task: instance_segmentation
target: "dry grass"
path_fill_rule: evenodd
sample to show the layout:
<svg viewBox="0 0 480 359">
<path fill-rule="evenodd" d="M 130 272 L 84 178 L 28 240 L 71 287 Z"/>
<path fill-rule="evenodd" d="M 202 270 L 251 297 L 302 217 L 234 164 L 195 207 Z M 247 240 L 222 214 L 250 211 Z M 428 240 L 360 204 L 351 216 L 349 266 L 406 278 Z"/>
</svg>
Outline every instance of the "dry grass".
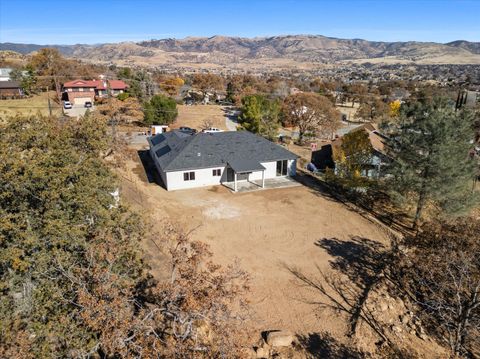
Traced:
<svg viewBox="0 0 480 359">
<path fill-rule="evenodd" d="M 59 115 L 62 113 L 60 105 L 53 100 L 56 96 L 54 90 L 49 92 L 43 92 L 37 95 L 31 97 L 20 99 L 16 99 L 0 100 L 0 119 L 2 119 L 20 114 L 23 115 L 33 115 L 39 113 L 43 115 L 49 115 L 48 98 L 51 98 L 52 112 L 55 115 Z"/>
<path fill-rule="evenodd" d="M 182 105 L 178 105 L 178 117 L 174 124 L 170 127 L 175 128 L 183 126 L 190 127 L 199 130 L 203 129 L 205 121 L 209 121 L 212 127 L 216 127 L 223 130 L 227 130 L 225 120 L 224 112 L 222 106 L 214 105 L 194 105 L 190 106 Z"/>
</svg>

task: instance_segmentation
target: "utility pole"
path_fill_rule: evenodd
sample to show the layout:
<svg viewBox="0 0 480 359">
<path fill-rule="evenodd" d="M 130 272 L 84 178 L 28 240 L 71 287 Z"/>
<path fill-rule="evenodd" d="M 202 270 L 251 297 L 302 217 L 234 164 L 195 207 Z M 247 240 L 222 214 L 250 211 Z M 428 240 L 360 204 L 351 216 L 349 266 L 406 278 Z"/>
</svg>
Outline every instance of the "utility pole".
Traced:
<svg viewBox="0 0 480 359">
<path fill-rule="evenodd" d="M 50 99 L 48 85 L 46 88 L 47 95 L 47 99 L 49 112 L 49 116 L 52 117 L 52 110 L 51 101 Z"/>
</svg>

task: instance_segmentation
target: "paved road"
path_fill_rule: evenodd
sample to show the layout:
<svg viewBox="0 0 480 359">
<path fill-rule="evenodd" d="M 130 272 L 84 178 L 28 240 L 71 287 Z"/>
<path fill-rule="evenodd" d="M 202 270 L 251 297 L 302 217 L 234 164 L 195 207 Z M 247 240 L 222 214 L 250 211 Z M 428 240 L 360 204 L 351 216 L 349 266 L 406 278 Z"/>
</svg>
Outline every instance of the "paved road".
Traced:
<svg viewBox="0 0 480 359">
<path fill-rule="evenodd" d="M 238 115 L 241 113 L 238 110 L 225 108 L 225 116 L 226 126 L 229 132 L 230 131 L 236 131 L 239 124 L 238 121 Z"/>
</svg>

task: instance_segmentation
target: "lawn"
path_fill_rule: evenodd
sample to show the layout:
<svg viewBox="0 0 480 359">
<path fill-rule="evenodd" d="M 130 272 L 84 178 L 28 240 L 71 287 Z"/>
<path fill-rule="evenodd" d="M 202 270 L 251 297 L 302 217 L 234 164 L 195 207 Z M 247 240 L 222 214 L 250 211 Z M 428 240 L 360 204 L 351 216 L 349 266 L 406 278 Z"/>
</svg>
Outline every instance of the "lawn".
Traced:
<svg viewBox="0 0 480 359">
<path fill-rule="evenodd" d="M 49 92 L 43 92 L 37 95 L 31 97 L 20 99 L 16 99 L 0 100 L 0 120 L 10 116 L 14 116 L 18 114 L 29 115 L 40 113 L 43 115 L 49 115 L 48 98 L 50 98 L 52 109 L 52 113 L 55 115 L 59 115 L 62 113 L 60 105 L 53 100 L 57 96 L 53 90 Z"/>
</svg>

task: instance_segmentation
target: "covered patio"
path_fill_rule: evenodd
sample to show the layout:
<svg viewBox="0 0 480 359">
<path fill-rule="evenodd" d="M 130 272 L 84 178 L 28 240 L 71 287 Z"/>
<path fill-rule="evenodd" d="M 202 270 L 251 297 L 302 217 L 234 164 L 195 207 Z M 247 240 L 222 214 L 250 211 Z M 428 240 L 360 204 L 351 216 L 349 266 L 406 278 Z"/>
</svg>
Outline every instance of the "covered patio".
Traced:
<svg viewBox="0 0 480 359">
<path fill-rule="evenodd" d="M 240 193 L 251 192 L 261 190 L 284 188 L 301 186 L 301 184 L 294 179 L 290 177 L 278 177 L 274 178 L 265 179 L 262 186 L 262 181 L 258 180 L 248 181 L 242 181 L 237 183 L 237 189 L 238 190 L 234 191 L 234 182 L 226 182 L 222 184 L 231 190 L 235 193 Z"/>
<path fill-rule="evenodd" d="M 239 182 L 253 183 L 249 178 L 250 174 L 254 172 L 262 172 L 262 177 L 261 181 L 256 181 L 262 189 L 265 187 L 265 172 L 266 168 L 260 163 L 258 161 L 246 159 L 237 159 L 235 160 L 228 161 L 227 166 L 227 183 L 233 184 L 233 191 L 237 192 Z"/>
</svg>

